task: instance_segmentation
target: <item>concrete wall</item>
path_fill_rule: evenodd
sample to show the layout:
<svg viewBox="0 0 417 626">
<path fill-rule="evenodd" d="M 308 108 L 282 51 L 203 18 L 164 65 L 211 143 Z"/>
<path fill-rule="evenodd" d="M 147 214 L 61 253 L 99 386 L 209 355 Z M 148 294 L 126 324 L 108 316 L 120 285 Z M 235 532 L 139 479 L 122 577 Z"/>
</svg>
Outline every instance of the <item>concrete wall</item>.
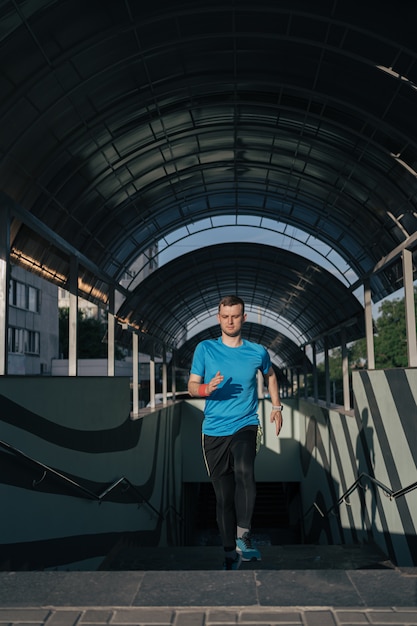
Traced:
<svg viewBox="0 0 417 626">
<path fill-rule="evenodd" d="M 100 502 L 89 499 L 49 474 L 42 479 L 43 471 L 0 448 L 2 514 L 0 518 L 0 562 L 11 569 L 27 566 L 43 568 L 107 554 L 123 533 L 140 533 L 142 541 L 147 545 L 176 544 L 180 539 L 176 534 L 181 530 L 171 520 L 181 508 L 181 466 L 180 403 L 137 421 L 130 420 L 130 379 L 116 378 L 52 378 L 0 377 L 0 439 L 46 465 L 66 475 L 96 494 L 101 494 L 110 484 L 124 475 L 150 504 L 139 504 L 136 493 L 121 486 Z"/>
<path fill-rule="evenodd" d="M 353 383 L 355 410 L 349 415 L 314 406 L 307 402 L 301 402 L 298 408 L 305 432 L 302 442 L 302 496 L 305 519 L 306 538 L 307 542 L 337 543 L 376 542 L 395 564 L 407 566 L 417 565 L 416 527 L 417 523 L 417 489 L 398 499 L 388 497 L 368 479 L 363 482 L 363 487 L 354 491 L 347 501 L 332 513 L 321 518 L 316 506 L 324 513 L 346 492 L 362 472 L 374 477 L 394 492 L 417 481 L 417 369 L 353 373 Z"/>
<path fill-rule="evenodd" d="M 128 378 L 74 377 L 53 378 L 1 377 L 0 382 L 0 439 L 78 482 L 95 494 L 100 494 L 115 480 L 125 476 L 148 502 L 139 504 L 135 492 L 119 488 L 100 503 L 86 498 L 27 461 L 17 460 L 14 455 L 0 447 L 0 498 L 3 506 L 0 521 L 0 567 L 14 569 L 21 567 L 51 567 L 89 557 L 103 557 L 123 534 L 132 534 L 146 545 L 175 545 L 182 542 L 182 484 L 208 480 L 201 453 L 202 400 L 184 401 L 153 411 L 137 421 L 130 420 L 130 383 Z M 397 500 L 387 498 L 370 484 L 352 493 L 348 505 L 342 504 L 335 515 L 320 515 L 319 510 L 325 514 L 364 471 L 395 490 L 417 481 L 417 407 L 417 370 L 396 370 L 391 372 L 361 372 L 354 375 L 355 411 L 348 415 L 303 401 L 285 400 L 284 429 L 277 440 L 269 420 L 269 400 L 260 404 L 260 415 L 264 430 L 264 443 L 256 461 L 257 481 L 292 481 L 301 483 L 306 542 L 341 543 L 375 541 L 397 565 L 416 565 L 417 490 Z"/>
</svg>

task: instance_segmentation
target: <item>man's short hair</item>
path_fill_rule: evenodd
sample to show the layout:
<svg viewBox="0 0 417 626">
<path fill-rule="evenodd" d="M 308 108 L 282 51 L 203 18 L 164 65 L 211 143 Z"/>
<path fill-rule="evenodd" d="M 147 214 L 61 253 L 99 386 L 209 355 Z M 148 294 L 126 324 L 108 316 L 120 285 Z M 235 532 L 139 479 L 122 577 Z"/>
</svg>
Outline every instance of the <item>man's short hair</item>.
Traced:
<svg viewBox="0 0 417 626">
<path fill-rule="evenodd" d="M 221 306 L 230 306 L 239 305 L 239 303 L 242 307 L 242 314 L 244 314 L 245 308 L 244 302 L 242 299 L 235 295 L 229 295 L 222 298 L 219 304 L 219 312 L 221 308 Z"/>
</svg>

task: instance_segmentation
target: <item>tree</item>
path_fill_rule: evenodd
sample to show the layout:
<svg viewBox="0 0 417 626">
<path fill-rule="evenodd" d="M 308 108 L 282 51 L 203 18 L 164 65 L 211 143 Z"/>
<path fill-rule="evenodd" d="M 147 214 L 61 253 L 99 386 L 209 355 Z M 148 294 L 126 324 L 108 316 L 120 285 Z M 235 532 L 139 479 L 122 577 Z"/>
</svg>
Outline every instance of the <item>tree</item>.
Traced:
<svg viewBox="0 0 417 626">
<path fill-rule="evenodd" d="M 405 321 L 405 298 L 383 302 L 379 310 L 381 314 L 376 321 L 375 352 L 375 365 L 377 369 L 381 369 L 401 367 L 407 367 L 408 363 L 407 348 L 406 319 Z"/>
<path fill-rule="evenodd" d="M 400 299 L 387 300 L 380 305 L 379 312 L 380 314 L 375 321 L 374 352 L 375 350 L 375 365 L 376 369 L 384 369 L 408 366 L 406 325 L 405 312 L 405 298 Z M 360 368 L 366 364 L 367 358 L 366 340 L 362 339 L 353 343 L 349 350 L 349 362 L 352 367 Z"/>
<path fill-rule="evenodd" d="M 77 337 L 78 345 L 78 358 L 106 358 L 108 353 L 107 344 L 104 340 L 107 332 L 107 325 L 103 322 L 95 318 L 86 318 L 82 311 L 78 310 L 78 318 L 77 327 L 78 333 Z M 59 348 L 62 358 L 68 358 L 69 317 L 69 308 L 61 308 L 59 312 Z M 116 346 L 116 358 L 122 358 L 122 353 Z"/>
<path fill-rule="evenodd" d="M 375 369 L 383 369 L 403 367 L 408 367 L 407 342 L 405 312 L 405 299 L 388 300 L 382 303 L 379 309 L 380 314 L 375 321 L 374 347 L 375 351 Z M 332 385 L 331 394 L 341 404 L 343 392 L 342 371 L 342 355 L 341 348 L 336 348 L 329 353 L 329 375 Z M 348 360 L 350 369 L 360 369 L 366 367 L 367 361 L 367 354 L 366 339 L 364 338 L 353 343 L 347 348 Z M 318 368 L 318 375 L 319 397 L 325 398 L 325 378 L 324 363 L 319 363 Z"/>
</svg>

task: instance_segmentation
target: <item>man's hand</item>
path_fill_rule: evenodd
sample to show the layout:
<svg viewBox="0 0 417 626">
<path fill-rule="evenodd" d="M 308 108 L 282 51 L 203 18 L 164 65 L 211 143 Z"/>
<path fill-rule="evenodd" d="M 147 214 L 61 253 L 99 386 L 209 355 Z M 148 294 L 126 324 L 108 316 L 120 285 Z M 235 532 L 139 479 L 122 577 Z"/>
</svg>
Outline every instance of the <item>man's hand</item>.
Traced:
<svg viewBox="0 0 417 626">
<path fill-rule="evenodd" d="M 224 379 L 224 377 L 219 370 L 214 377 L 209 381 L 208 386 L 208 393 L 210 394 L 218 388 L 218 385 L 222 383 Z"/>
<path fill-rule="evenodd" d="M 219 384 L 224 380 L 224 376 L 218 371 L 214 377 L 207 383 L 202 383 L 202 378 L 194 374 L 191 374 L 189 379 L 188 386 L 188 391 L 192 397 L 204 397 L 208 396 L 217 389 Z M 201 385 L 203 389 L 202 394 L 200 389 Z"/>
<path fill-rule="evenodd" d="M 271 412 L 270 421 L 271 423 L 275 422 L 276 432 L 276 436 L 278 436 L 282 428 L 283 423 L 282 412 L 278 410 L 272 410 Z"/>
</svg>

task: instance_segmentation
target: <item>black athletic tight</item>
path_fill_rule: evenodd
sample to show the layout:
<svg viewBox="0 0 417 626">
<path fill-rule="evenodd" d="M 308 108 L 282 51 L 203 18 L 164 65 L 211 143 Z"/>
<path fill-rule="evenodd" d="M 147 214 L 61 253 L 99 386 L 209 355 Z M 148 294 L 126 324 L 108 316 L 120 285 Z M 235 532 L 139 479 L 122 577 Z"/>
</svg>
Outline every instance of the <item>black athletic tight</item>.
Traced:
<svg viewBox="0 0 417 626">
<path fill-rule="evenodd" d="M 253 429 L 238 432 L 232 439 L 230 446 L 230 460 L 231 468 L 229 472 L 220 477 L 212 479 L 212 482 L 216 496 L 216 506 L 217 522 L 223 546 L 230 549 L 235 547 L 236 531 L 237 525 L 243 528 L 250 528 L 256 496 L 256 485 L 254 475 L 254 462 L 256 454 L 256 433 Z"/>
</svg>

